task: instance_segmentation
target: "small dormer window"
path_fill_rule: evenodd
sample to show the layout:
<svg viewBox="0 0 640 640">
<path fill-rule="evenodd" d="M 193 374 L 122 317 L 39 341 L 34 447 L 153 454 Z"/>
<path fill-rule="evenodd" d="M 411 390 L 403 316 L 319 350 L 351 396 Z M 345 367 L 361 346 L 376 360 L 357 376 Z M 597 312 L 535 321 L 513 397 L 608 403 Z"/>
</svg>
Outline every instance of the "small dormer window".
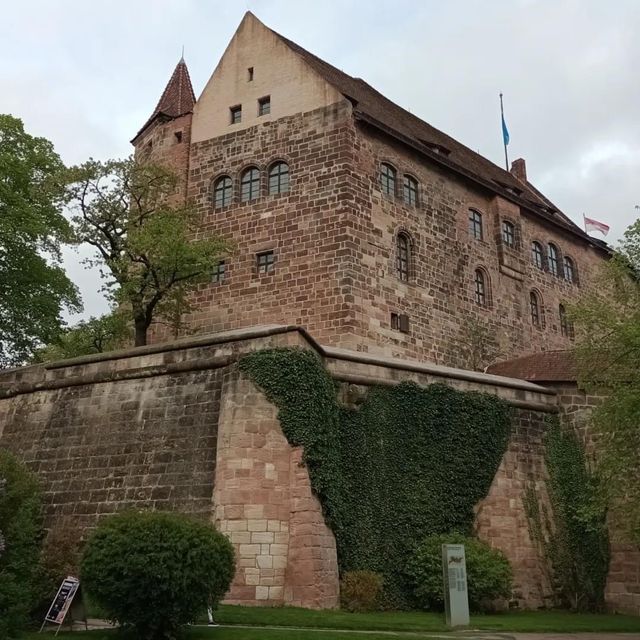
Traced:
<svg viewBox="0 0 640 640">
<path fill-rule="evenodd" d="M 258 100 L 258 116 L 262 116 L 270 114 L 270 96 L 266 96 Z"/>
<path fill-rule="evenodd" d="M 230 108 L 231 124 L 236 124 L 241 122 L 242 118 L 242 108 L 241 104 Z"/>
</svg>

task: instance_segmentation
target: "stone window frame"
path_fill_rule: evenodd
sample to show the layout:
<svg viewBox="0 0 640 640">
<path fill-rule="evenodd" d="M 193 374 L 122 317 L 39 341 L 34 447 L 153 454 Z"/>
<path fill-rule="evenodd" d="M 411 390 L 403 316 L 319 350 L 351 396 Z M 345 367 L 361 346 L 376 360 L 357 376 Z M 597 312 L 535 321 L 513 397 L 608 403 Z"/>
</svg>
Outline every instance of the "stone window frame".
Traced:
<svg viewBox="0 0 640 640">
<path fill-rule="evenodd" d="M 257 163 L 248 163 L 239 170 L 237 183 L 238 187 L 237 192 L 237 201 L 243 204 L 255 203 L 258 199 L 262 197 L 264 192 L 263 185 L 263 168 Z M 249 171 L 255 169 L 258 173 L 258 180 L 257 195 L 251 199 L 243 200 L 243 178 Z"/>
<path fill-rule="evenodd" d="M 502 245 L 507 248 L 513 250 L 518 250 L 519 246 L 519 235 L 516 223 L 512 220 L 508 218 L 504 218 L 501 220 L 500 231 L 500 237 Z"/>
<path fill-rule="evenodd" d="M 492 306 L 492 299 L 491 280 L 487 269 L 482 265 L 476 265 L 473 271 L 473 300 L 476 306 L 482 309 L 490 309 Z M 481 276 L 482 286 L 483 292 L 480 291 L 480 281 L 477 276 Z"/>
<path fill-rule="evenodd" d="M 560 329 L 561 335 L 568 338 L 573 341 L 575 337 L 575 331 L 573 323 L 567 316 L 566 309 L 563 303 L 559 303 L 558 310 L 560 325 Z"/>
<path fill-rule="evenodd" d="M 414 280 L 416 271 L 415 268 L 415 259 L 416 241 L 413 234 L 404 226 L 399 226 L 395 231 L 393 237 L 392 264 L 393 274 L 397 280 L 405 284 L 409 284 Z M 405 279 L 400 276 L 400 252 L 399 243 L 401 237 L 407 239 L 407 249 L 408 253 L 406 262 L 407 264 L 407 277 Z"/>
<path fill-rule="evenodd" d="M 211 200 L 214 210 L 219 211 L 227 208 L 233 205 L 235 201 L 235 183 L 230 172 L 223 172 L 216 175 L 211 181 L 210 192 Z M 231 184 L 231 195 L 229 201 L 218 206 L 216 202 L 216 191 L 218 183 L 225 178 L 230 180 Z"/>
<path fill-rule="evenodd" d="M 277 257 L 275 248 L 267 248 L 257 251 L 254 255 L 254 266 L 255 272 L 259 277 L 270 276 L 274 275 L 275 271 L 275 266 L 277 261 Z M 262 256 L 266 258 L 266 260 L 261 260 Z M 267 256 L 272 256 L 270 261 Z M 261 270 L 264 265 L 265 269 Z"/>
<path fill-rule="evenodd" d="M 227 270 L 228 265 L 225 260 L 220 260 L 214 265 L 214 269 L 212 271 L 212 284 L 224 284 L 227 280 L 228 268 Z"/>
<path fill-rule="evenodd" d="M 529 292 L 529 315 L 532 326 L 540 330 L 545 328 L 546 326 L 543 297 L 538 289 L 533 288 Z"/>
<path fill-rule="evenodd" d="M 265 95 L 257 100 L 258 109 L 257 110 L 257 116 L 260 117 L 271 114 L 271 95 Z"/>
<path fill-rule="evenodd" d="M 230 117 L 229 124 L 232 125 L 238 124 L 242 122 L 242 104 L 237 104 L 229 107 L 229 113 Z"/>
<path fill-rule="evenodd" d="M 556 278 L 564 279 L 564 265 L 562 253 L 558 245 L 551 241 L 547 243 L 547 260 L 548 272 Z M 552 250 L 554 252 L 554 256 L 552 259 Z"/>
<path fill-rule="evenodd" d="M 536 239 L 531 240 L 531 261 L 535 268 L 541 271 L 547 271 L 547 265 L 546 256 L 543 243 Z M 539 265 L 536 259 L 536 252 L 534 248 L 536 246 L 539 248 L 540 263 Z"/>
<path fill-rule="evenodd" d="M 579 285 L 578 271 L 577 266 L 576 260 L 571 256 L 564 254 L 562 258 L 562 267 L 564 279 L 570 284 Z M 571 277 L 567 277 L 568 270 L 567 269 L 567 261 L 571 265 L 569 269 L 571 273 Z"/>
<path fill-rule="evenodd" d="M 383 196 L 389 198 L 396 198 L 398 191 L 398 176 L 399 172 L 394 164 L 387 160 L 382 160 L 379 165 L 378 180 L 378 185 Z M 384 182 L 385 178 L 388 184 L 389 180 L 389 176 L 392 174 L 393 178 L 393 189 L 391 192 L 387 191 L 388 185 L 385 187 Z M 390 170 L 391 174 L 387 170 L 387 173 L 383 173 L 383 169 L 387 169 Z"/>
<path fill-rule="evenodd" d="M 403 282 L 409 282 L 411 273 L 411 240 L 408 234 L 404 231 L 401 231 L 396 234 L 396 275 L 399 280 Z"/>
<path fill-rule="evenodd" d="M 468 235 L 475 241 L 483 242 L 485 237 L 484 228 L 484 217 L 481 211 L 474 207 L 469 207 L 467 217 Z M 479 236 L 477 231 L 479 227 Z M 476 219 L 476 216 L 480 219 Z"/>
<path fill-rule="evenodd" d="M 270 196 L 278 196 L 288 194 L 292 191 L 292 179 L 291 164 L 289 160 L 283 157 L 274 158 L 267 166 L 266 173 L 266 193 Z M 281 164 L 287 165 L 287 170 L 288 180 L 287 189 L 283 191 L 271 191 L 271 173 L 274 168 Z"/>
<path fill-rule="evenodd" d="M 403 173 L 402 192 L 402 199 L 405 204 L 412 207 L 418 208 L 420 204 L 420 183 L 416 176 L 410 173 Z M 407 196 L 408 191 L 413 191 L 415 199 L 413 202 Z M 410 185 L 413 185 L 414 189 L 412 190 Z"/>
</svg>

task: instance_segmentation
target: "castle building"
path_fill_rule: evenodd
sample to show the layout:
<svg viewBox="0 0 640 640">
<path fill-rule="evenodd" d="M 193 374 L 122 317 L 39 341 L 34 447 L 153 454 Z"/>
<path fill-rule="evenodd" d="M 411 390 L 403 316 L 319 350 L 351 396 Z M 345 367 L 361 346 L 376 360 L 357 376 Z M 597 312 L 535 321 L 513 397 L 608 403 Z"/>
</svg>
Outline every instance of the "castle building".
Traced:
<svg viewBox="0 0 640 640">
<path fill-rule="evenodd" d="M 524 159 L 515 160 L 509 173 L 387 99 L 363 80 L 349 76 L 266 27 L 252 13 L 247 13 L 197 101 L 184 60 L 179 62 L 153 114 L 132 141 L 138 155 L 171 165 L 182 177 L 180 196 L 195 203 L 203 217 L 202 233 L 219 233 L 234 242 L 235 250 L 212 269 L 212 281 L 197 292 L 187 325 L 198 332 L 217 332 L 266 323 L 302 325 L 323 344 L 390 356 L 408 357 L 467 368 L 482 368 L 497 359 L 519 356 L 526 352 L 569 347 L 574 331 L 564 309 L 593 281 L 594 270 L 608 254 L 605 244 L 589 237 L 528 181 Z"/>
</svg>

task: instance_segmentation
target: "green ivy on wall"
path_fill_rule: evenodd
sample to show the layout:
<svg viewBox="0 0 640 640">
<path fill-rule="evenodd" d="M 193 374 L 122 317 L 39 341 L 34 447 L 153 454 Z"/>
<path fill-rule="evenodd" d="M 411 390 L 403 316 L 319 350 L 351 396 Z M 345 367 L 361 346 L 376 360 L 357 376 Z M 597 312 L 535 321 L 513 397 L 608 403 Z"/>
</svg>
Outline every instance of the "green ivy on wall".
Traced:
<svg viewBox="0 0 640 640">
<path fill-rule="evenodd" d="M 606 509 L 598 498 L 597 477 L 589 471 L 581 443 L 574 433 L 560 426 L 558 418 L 551 418 L 545 437 L 545 461 L 548 473 L 547 489 L 550 505 L 550 510 L 539 500 L 533 487 L 527 490 L 525 504 L 532 536 L 541 546 L 551 569 L 552 584 L 557 597 L 563 605 L 582 611 L 596 611 L 604 608 L 604 594 L 610 559 L 609 541 L 606 523 Z"/>
<path fill-rule="evenodd" d="M 507 446 L 510 429 L 510 410 L 504 402 L 492 395 L 459 391 L 447 386 L 434 384 L 427 387 L 404 383 L 391 387 L 372 387 L 358 409 L 341 406 L 337 400 L 337 389 L 319 357 L 311 351 L 295 348 L 282 348 L 257 352 L 243 357 L 239 366 L 278 408 L 283 432 L 292 446 L 302 445 L 313 488 L 321 501 L 327 522 L 336 535 L 340 572 L 362 569 L 383 573 L 388 602 L 396 607 L 412 604 L 404 568 L 415 546 L 428 535 L 454 531 L 470 533 L 474 519 L 473 508 L 487 493 Z"/>
</svg>

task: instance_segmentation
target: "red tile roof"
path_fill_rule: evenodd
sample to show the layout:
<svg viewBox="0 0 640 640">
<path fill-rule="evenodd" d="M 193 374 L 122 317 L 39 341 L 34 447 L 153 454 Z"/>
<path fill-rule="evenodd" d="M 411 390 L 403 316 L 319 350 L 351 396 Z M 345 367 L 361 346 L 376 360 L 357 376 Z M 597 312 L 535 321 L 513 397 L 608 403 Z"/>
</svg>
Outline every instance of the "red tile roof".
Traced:
<svg viewBox="0 0 640 640">
<path fill-rule="evenodd" d="M 185 61 L 181 58 L 163 92 L 155 109 L 150 117 L 138 132 L 132 141 L 133 142 L 144 132 L 157 117 L 163 116 L 169 119 L 173 119 L 192 112 L 196 100 L 189 74 Z"/>
<path fill-rule="evenodd" d="M 558 350 L 531 354 L 507 361 L 494 364 L 487 368 L 486 373 L 521 379 L 533 382 L 576 382 L 576 367 L 573 352 L 569 350 Z"/>
<path fill-rule="evenodd" d="M 520 205 L 538 217 L 566 230 L 604 252 L 609 253 L 607 245 L 590 238 L 580 227 L 575 224 L 529 182 L 518 180 L 515 176 L 389 100 L 360 78 L 355 78 L 334 67 L 273 30 L 277 37 L 302 58 L 325 80 L 352 102 L 356 118 L 387 133 L 408 144 L 437 163 L 445 166 Z"/>
</svg>

